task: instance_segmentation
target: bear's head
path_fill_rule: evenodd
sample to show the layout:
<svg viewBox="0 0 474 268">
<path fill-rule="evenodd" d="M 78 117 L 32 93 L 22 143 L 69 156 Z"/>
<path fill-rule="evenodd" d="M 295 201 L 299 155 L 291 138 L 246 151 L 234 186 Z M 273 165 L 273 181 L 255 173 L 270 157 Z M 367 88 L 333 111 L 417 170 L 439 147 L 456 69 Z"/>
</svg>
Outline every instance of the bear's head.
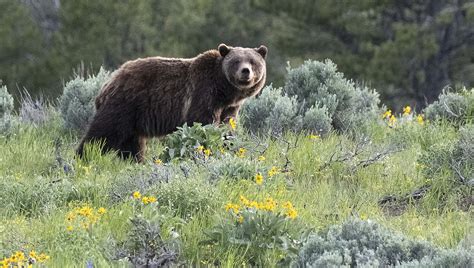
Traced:
<svg viewBox="0 0 474 268">
<path fill-rule="evenodd" d="M 258 48 L 253 48 L 231 47 L 222 44 L 218 46 L 218 51 L 223 58 L 222 65 L 222 69 L 228 81 L 234 86 L 243 91 L 253 90 L 258 90 L 261 88 L 254 88 L 257 84 L 263 86 L 266 76 L 266 64 L 265 59 L 267 52 L 267 48 L 263 45 Z"/>
</svg>

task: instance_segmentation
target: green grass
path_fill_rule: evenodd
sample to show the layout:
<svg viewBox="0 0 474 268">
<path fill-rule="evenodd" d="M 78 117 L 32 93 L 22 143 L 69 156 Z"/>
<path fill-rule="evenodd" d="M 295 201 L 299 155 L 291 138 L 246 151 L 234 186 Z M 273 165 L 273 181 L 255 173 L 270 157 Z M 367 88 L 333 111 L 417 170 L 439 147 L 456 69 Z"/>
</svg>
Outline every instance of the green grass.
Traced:
<svg viewBox="0 0 474 268">
<path fill-rule="evenodd" d="M 60 119 L 55 118 L 42 127 L 22 125 L 10 135 L 0 137 L 0 257 L 7 257 L 19 250 L 44 252 L 52 258 L 45 265 L 53 267 L 83 266 L 90 260 L 97 267 L 128 266 L 127 261 L 115 259 L 117 243 L 126 240 L 130 227 L 129 219 L 139 214 L 149 219 L 159 217 L 161 224 L 161 232 L 164 240 L 171 240 L 172 231 L 179 235 L 179 260 L 182 264 L 201 266 L 217 264 L 224 267 L 236 267 L 248 264 L 245 249 L 236 247 L 224 250 L 218 246 L 205 245 L 201 242 L 207 239 L 205 232 L 226 217 L 225 203 L 238 201 L 240 194 L 255 199 L 271 196 L 279 202 L 290 200 L 298 211 L 298 217 L 290 227 L 295 235 L 306 229 L 321 230 L 355 216 L 376 221 L 410 237 L 429 241 L 441 247 L 452 248 L 473 236 L 472 210 L 459 209 L 459 195 L 473 194 L 471 189 L 456 188 L 449 171 L 439 173 L 439 177 L 427 177 L 417 162 L 422 151 L 434 144 L 448 142 L 458 137 L 457 130 L 448 124 L 426 124 L 422 126 L 413 122 L 393 129 L 375 122 L 368 133 L 371 143 L 352 160 L 338 163 L 326 164 L 334 152 L 351 150 L 358 141 L 344 135 L 332 134 L 322 139 L 311 140 L 306 134 L 287 134 L 283 139 L 293 144 L 298 139 L 297 146 L 287 151 L 285 141 L 263 138 L 263 143 L 268 145 L 262 165 L 283 167 L 288 155 L 290 171 L 270 178 L 266 176 L 262 187 L 249 180 L 223 180 L 210 182 L 206 165 L 187 163 L 191 169 L 186 179 L 179 168 L 174 168 L 168 182 L 163 181 L 167 173 L 151 161 L 163 148 L 159 141 L 152 142 L 147 155 L 148 163 L 140 164 L 123 161 L 112 155 L 100 155 L 96 146 L 90 147 L 89 162 L 74 160 L 74 150 L 79 138 L 62 130 Z M 66 214 L 76 206 L 88 205 L 94 208 L 104 207 L 108 210 L 89 231 L 78 229 L 67 231 Z M 428 183 L 435 189 L 420 200 L 407 202 L 399 215 L 392 215 L 381 208 L 377 202 L 386 195 L 403 196 Z M 365 167 L 351 166 L 390 146 L 397 149 L 384 158 Z M 158 204 L 151 206 L 140 206 L 130 195 L 136 190 L 158 198 Z M 275 251 L 267 250 L 260 261 L 268 267 L 278 266 L 279 256 Z M 56 160 L 57 152 L 71 171 L 66 173 Z M 258 155 L 250 151 L 246 157 L 255 159 Z M 62 145 L 56 150 L 57 140 Z M 455 189 L 447 192 L 441 189 Z"/>
</svg>

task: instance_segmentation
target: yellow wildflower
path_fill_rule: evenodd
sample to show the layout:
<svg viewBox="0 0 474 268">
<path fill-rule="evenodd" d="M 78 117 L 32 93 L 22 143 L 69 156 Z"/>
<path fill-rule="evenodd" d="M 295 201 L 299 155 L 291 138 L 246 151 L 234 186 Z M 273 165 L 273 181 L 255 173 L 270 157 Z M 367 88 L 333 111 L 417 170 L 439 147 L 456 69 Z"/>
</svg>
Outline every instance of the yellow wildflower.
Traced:
<svg viewBox="0 0 474 268">
<path fill-rule="evenodd" d="M 255 181 L 257 185 L 262 185 L 263 183 L 263 176 L 259 173 L 258 172 L 255 176 Z"/>
<path fill-rule="evenodd" d="M 250 202 L 247 198 L 242 195 L 240 195 L 240 199 L 241 203 L 245 206 L 249 206 Z"/>
<path fill-rule="evenodd" d="M 271 198 L 267 198 L 265 202 L 264 209 L 268 211 L 274 211 L 276 207 L 277 203 L 276 202 L 273 198 L 269 197 Z"/>
<path fill-rule="evenodd" d="M 268 171 L 268 175 L 271 177 L 279 173 L 281 171 L 275 166 L 271 166 L 273 167 L 269 170 L 271 171 Z"/>
<path fill-rule="evenodd" d="M 25 256 L 24 252 L 20 251 L 17 251 L 15 254 L 15 256 L 18 262 L 20 262 L 25 260 Z"/>
<path fill-rule="evenodd" d="M 37 253 L 33 250 L 31 250 L 29 254 L 29 257 L 35 259 L 37 258 Z"/>
<path fill-rule="evenodd" d="M 76 214 L 72 211 L 68 213 L 66 219 L 68 221 L 72 221 L 76 218 Z"/>
<path fill-rule="evenodd" d="M 232 130 L 235 130 L 236 128 L 236 120 L 235 122 L 234 118 L 230 118 L 229 123 L 230 127 L 231 125 Z"/>
<path fill-rule="evenodd" d="M 163 163 L 161 159 L 157 159 L 153 162 L 155 162 L 155 164 L 159 165 Z"/>
<path fill-rule="evenodd" d="M 419 124 L 422 125 L 424 124 L 424 116 L 422 114 L 418 114 L 420 115 L 417 115 L 416 119 Z"/>
<path fill-rule="evenodd" d="M 259 207 L 259 206 L 258 202 L 254 201 L 251 201 L 248 207 L 252 207 L 256 209 L 260 208 Z"/>
<path fill-rule="evenodd" d="M 146 197 L 146 196 L 142 198 L 142 203 L 146 205 L 146 204 L 150 203 L 149 198 L 150 197 Z"/>
<path fill-rule="evenodd" d="M 42 263 L 50 259 L 50 256 L 47 255 L 43 253 L 39 255 L 37 261 L 40 263 Z"/>
<path fill-rule="evenodd" d="M 291 219 L 295 219 L 297 216 L 298 215 L 296 210 L 293 208 L 289 209 L 288 210 L 286 213 L 287 217 Z"/>
<path fill-rule="evenodd" d="M 389 120 L 389 126 L 392 127 L 394 126 L 397 120 L 395 116 L 393 115 L 392 115 Z"/>
<path fill-rule="evenodd" d="M 284 208 L 289 209 L 293 209 L 293 206 L 291 202 L 289 201 L 285 202 L 284 202 L 282 206 Z"/>
<path fill-rule="evenodd" d="M 204 148 L 205 150 L 204 146 L 201 145 L 197 147 L 196 150 L 196 151 L 200 153 L 203 152 Z"/>
<path fill-rule="evenodd" d="M 392 111 L 391 110 L 387 110 L 382 116 L 382 118 L 390 118 L 392 115 Z"/>
<path fill-rule="evenodd" d="M 148 202 L 151 203 L 155 203 L 157 200 L 157 198 L 152 196 L 149 196 L 148 198 Z"/>
<path fill-rule="evenodd" d="M 87 217 L 92 216 L 93 210 L 92 212 L 92 208 L 88 206 L 85 206 L 83 207 L 78 210 L 78 214 L 82 216 Z"/>
<path fill-rule="evenodd" d="M 66 230 L 70 232 L 74 230 L 74 227 L 70 225 L 66 227 Z"/>
<path fill-rule="evenodd" d="M 245 157 L 246 149 L 244 148 L 239 148 L 238 153 L 237 151 L 237 156 L 241 158 L 244 158 Z"/>
<path fill-rule="evenodd" d="M 212 153 L 210 149 L 206 149 L 203 151 L 206 156 L 210 156 Z"/>
<path fill-rule="evenodd" d="M 141 197 L 141 193 L 138 191 L 136 191 L 132 194 L 134 199 L 140 199 Z"/>
<path fill-rule="evenodd" d="M 233 204 L 231 203 L 227 203 L 229 204 L 226 204 L 225 209 L 227 213 L 231 208 L 232 210 Z"/>
<path fill-rule="evenodd" d="M 6 258 L 6 257 L 1 261 L 0 262 L 1 266 L 2 264 L 2 268 L 6 268 L 10 267 L 9 264 L 11 263 L 11 259 L 10 258 Z"/>
<path fill-rule="evenodd" d="M 308 139 L 315 140 L 321 138 L 319 137 L 321 136 L 317 135 L 312 134 L 308 136 L 310 138 Z"/>
<path fill-rule="evenodd" d="M 240 222 L 240 224 L 243 223 L 244 219 L 242 215 L 240 215 L 237 220 L 239 224 Z"/>
<path fill-rule="evenodd" d="M 238 204 L 227 203 L 229 204 L 226 204 L 225 209 L 227 213 L 230 209 L 231 210 L 236 214 L 239 212 L 240 206 Z"/>
<path fill-rule="evenodd" d="M 107 211 L 106 210 L 104 207 L 100 207 L 97 212 L 102 215 L 103 214 Z"/>
<path fill-rule="evenodd" d="M 403 115 L 406 116 L 410 114 L 411 112 L 411 107 L 409 106 L 407 106 L 403 108 Z"/>
<path fill-rule="evenodd" d="M 264 161 L 266 159 L 265 156 L 262 155 L 258 157 L 258 161 Z"/>
</svg>

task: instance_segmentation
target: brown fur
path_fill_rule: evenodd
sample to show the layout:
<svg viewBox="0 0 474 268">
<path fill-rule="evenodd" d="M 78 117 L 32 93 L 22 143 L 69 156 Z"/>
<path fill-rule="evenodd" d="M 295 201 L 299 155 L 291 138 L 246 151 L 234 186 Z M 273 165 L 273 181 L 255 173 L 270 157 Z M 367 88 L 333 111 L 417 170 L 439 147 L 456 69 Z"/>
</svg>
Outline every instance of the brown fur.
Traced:
<svg viewBox="0 0 474 268">
<path fill-rule="evenodd" d="M 114 73 L 109 81 L 105 83 L 95 101 L 96 113 L 88 129 L 77 150 L 78 155 L 82 157 L 84 143 L 92 141 L 102 140 L 104 144 L 103 151 L 116 150 L 124 157 L 133 157 L 138 161 L 142 161 L 145 151 L 147 138 L 162 136 L 175 131 L 177 127 L 187 123 L 191 125 L 194 121 L 206 124 L 226 122 L 230 117 L 236 117 L 241 105 L 246 98 L 256 95 L 264 85 L 266 76 L 265 58 L 267 50 L 263 45 L 259 49 L 243 48 L 234 48 L 220 45 L 218 50 L 210 50 L 190 59 L 177 59 L 157 57 L 152 57 L 126 62 Z"/>
</svg>

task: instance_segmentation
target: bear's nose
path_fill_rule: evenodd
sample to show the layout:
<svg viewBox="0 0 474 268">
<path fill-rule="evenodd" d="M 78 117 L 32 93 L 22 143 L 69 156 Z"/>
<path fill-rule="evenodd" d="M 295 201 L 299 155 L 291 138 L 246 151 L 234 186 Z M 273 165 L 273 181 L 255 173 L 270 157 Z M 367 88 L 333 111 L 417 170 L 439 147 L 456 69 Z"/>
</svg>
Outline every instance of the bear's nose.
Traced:
<svg viewBox="0 0 474 268">
<path fill-rule="evenodd" d="M 251 74 L 250 73 L 250 72 L 249 68 L 244 68 L 241 70 L 242 74 L 247 75 Z"/>
</svg>

